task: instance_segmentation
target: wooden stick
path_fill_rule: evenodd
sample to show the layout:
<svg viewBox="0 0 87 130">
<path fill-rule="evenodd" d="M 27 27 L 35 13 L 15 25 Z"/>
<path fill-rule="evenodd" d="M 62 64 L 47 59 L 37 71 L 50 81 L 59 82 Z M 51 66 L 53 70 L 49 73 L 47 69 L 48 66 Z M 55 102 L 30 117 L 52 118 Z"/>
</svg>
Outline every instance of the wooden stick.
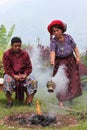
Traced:
<svg viewBox="0 0 87 130">
<path fill-rule="evenodd" d="M 62 107 L 62 108 L 58 106 L 59 109 L 69 111 L 67 112 L 72 112 L 80 114 L 83 112 L 80 111 L 76 111 L 76 110 L 64 107 Z"/>
<path fill-rule="evenodd" d="M 53 105 L 50 106 L 53 106 L 59 109 L 69 111 L 67 112 L 72 112 L 80 114 L 81 113 L 83 112 L 79 111 L 74 110 L 76 109 L 71 109 L 66 107 L 62 107 Z"/>
</svg>

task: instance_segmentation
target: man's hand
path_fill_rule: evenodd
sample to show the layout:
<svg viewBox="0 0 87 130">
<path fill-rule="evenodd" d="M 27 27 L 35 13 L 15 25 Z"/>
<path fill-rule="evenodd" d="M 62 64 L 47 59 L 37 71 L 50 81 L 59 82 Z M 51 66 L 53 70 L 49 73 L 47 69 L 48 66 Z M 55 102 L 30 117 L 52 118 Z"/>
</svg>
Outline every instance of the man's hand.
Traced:
<svg viewBox="0 0 87 130">
<path fill-rule="evenodd" d="M 22 81 L 26 79 L 28 77 L 24 74 L 20 74 L 18 75 L 14 75 L 14 79 L 18 81 Z"/>
<path fill-rule="evenodd" d="M 20 76 L 18 75 L 14 75 L 14 79 L 18 81 L 20 80 Z"/>
<path fill-rule="evenodd" d="M 26 79 L 27 78 L 26 74 L 21 74 L 19 75 L 20 77 L 20 81 L 22 81 Z"/>
</svg>

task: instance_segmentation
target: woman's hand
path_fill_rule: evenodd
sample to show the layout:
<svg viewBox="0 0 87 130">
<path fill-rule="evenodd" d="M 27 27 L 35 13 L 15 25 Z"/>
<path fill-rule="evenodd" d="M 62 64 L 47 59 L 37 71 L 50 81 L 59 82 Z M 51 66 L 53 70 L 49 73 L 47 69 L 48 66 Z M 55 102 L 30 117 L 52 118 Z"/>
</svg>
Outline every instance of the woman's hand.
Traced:
<svg viewBox="0 0 87 130">
<path fill-rule="evenodd" d="M 75 50 L 76 60 L 77 64 L 80 64 L 80 56 L 79 51 L 77 47 L 75 47 L 74 52 Z"/>
<path fill-rule="evenodd" d="M 50 60 L 50 64 L 53 65 L 55 64 L 55 60 Z"/>
<path fill-rule="evenodd" d="M 76 60 L 77 64 L 80 64 L 80 58 L 78 57 L 76 57 Z"/>
</svg>

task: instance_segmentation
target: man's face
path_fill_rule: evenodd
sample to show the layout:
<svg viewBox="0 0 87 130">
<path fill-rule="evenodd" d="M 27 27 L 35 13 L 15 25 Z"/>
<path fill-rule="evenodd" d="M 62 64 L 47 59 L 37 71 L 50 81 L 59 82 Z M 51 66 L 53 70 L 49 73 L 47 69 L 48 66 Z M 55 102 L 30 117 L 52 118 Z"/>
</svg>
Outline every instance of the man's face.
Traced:
<svg viewBox="0 0 87 130">
<path fill-rule="evenodd" d="M 13 43 L 12 48 L 12 49 L 15 53 L 19 53 L 21 48 L 21 43 L 19 42 L 15 43 Z"/>
</svg>

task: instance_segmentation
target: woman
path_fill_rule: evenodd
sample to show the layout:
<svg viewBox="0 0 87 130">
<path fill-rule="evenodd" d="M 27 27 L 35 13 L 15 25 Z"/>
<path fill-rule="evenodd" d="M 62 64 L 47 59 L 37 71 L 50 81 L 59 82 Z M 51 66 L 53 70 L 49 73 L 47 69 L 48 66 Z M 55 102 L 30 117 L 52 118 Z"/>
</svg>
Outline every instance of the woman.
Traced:
<svg viewBox="0 0 87 130">
<path fill-rule="evenodd" d="M 72 37 L 68 34 L 63 33 L 65 32 L 67 27 L 65 23 L 60 20 L 55 20 L 53 21 L 49 24 L 47 28 L 49 32 L 51 37 L 50 40 L 50 61 L 51 65 L 54 65 L 53 76 L 55 76 L 58 71 L 58 70 L 61 65 L 65 65 L 67 69 L 66 70 L 66 75 L 69 80 L 69 82 L 67 88 L 67 92 L 65 93 L 60 92 L 56 95 L 59 101 L 59 103 L 60 107 L 64 107 L 63 101 L 67 101 L 67 100 L 69 101 L 76 97 L 80 96 L 81 94 L 82 96 L 82 87 L 80 82 L 79 69 L 80 58 L 79 51 L 75 42 Z"/>
</svg>

